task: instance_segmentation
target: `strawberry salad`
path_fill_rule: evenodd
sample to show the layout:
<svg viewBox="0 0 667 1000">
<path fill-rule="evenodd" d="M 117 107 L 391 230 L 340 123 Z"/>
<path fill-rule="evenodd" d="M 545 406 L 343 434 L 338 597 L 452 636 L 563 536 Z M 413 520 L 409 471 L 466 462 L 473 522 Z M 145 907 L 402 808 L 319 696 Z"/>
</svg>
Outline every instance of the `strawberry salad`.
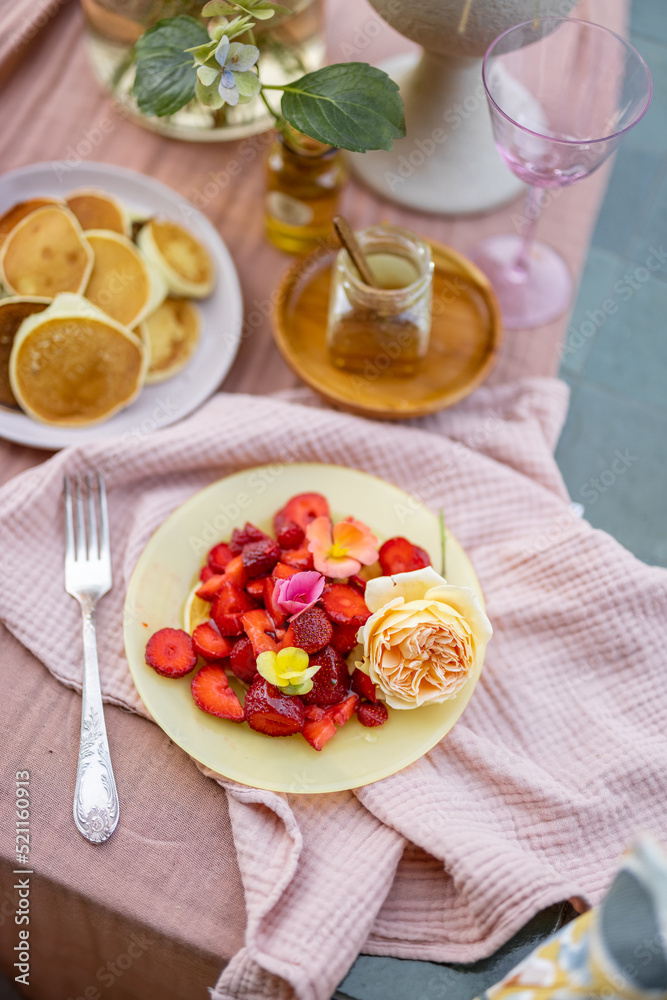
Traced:
<svg viewBox="0 0 667 1000">
<path fill-rule="evenodd" d="M 274 538 L 248 522 L 210 550 L 196 595 L 210 606 L 210 618 L 195 627 L 191 635 L 182 629 L 162 628 L 149 639 L 146 648 L 146 663 L 164 677 L 181 678 L 200 666 L 190 684 L 194 701 L 202 711 L 238 723 L 247 723 L 253 730 L 272 737 L 300 734 L 318 752 L 355 713 L 363 727 L 383 726 L 389 716 L 384 696 L 368 674 L 354 665 L 359 633 L 372 615 L 364 597 L 368 579 L 422 570 L 432 564 L 426 551 L 401 537 L 391 538 L 382 545 L 367 526 L 351 517 L 333 524 L 327 498 L 314 492 L 294 496 L 273 518 Z M 246 685 L 243 704 L 229 683 L 228 673 Z"/>
</svg>

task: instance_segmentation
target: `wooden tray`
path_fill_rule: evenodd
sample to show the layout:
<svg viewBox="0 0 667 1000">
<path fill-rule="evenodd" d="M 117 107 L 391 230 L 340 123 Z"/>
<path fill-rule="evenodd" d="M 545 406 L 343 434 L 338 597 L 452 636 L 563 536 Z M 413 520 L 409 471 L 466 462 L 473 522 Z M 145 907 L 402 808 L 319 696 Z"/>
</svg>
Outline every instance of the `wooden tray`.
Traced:
<svg viewBox="0 0 667 1000">
<path fill-rule="evenodd" d="M 404 419 L 422 416 L 451 406 L 467 396 L 487 378 L 496 361 L 502 334 L 500 310 L 491 286 L 485 275 L 462 255 L 447 246 L 429 240 L 435 264 L 432 325 L 428 351 L 417 374 L 407 378 L 395 377 L 371 364 L 364 374 L 345 372 L 330 364 L 326 344 L 326 332 L 331 270 L 337 250 L 326 253 L 319 259 L 313 256 L 298 261 L 287 271 L 279 285 L 272 313 L 273 334 L 282 355 L 296 374 L 331 403 L 356 413 L 384 419 Z"/>
</svg>

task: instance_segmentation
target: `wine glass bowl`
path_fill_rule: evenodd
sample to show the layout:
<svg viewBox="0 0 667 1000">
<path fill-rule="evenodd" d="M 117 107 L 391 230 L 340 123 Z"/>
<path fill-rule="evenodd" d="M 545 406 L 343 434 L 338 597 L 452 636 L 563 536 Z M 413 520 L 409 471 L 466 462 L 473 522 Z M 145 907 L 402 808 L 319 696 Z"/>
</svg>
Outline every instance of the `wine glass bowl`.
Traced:
<svg viewBox="0 0 667 1000">
<path fill-rule="evenodd" d="M 497 150 L 514 174 L 530 186 L 522 234 L 490 237 L 473 252 L 472 258 L 490 278 L 500 302 L 506 328 L 534 327 L 555 318 L 568 308 L 572 292 L 572 279 L 563 260 L 551 248 L 533 241 L 544 190 L 566 187 L 590 175 L 611 156 L 623 136 L 646 114 L 652 95 L 651 76 L 645 62 L 631 45 L 606 27 L 572 18 L 540 17 L 508 29 L 491 44 L 484 59 L 483 78 Z"/>
</svg>

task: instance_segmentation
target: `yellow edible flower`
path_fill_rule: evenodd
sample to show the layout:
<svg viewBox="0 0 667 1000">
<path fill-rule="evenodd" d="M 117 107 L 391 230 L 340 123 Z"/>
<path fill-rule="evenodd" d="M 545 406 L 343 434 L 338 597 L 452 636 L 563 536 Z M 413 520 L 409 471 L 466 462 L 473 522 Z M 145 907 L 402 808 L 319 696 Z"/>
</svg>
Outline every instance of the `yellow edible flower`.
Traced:
<svg viewBox="0 0 667 1000">
<path fill-rule="evenodd" d="M 280 688 L 284 694 L 293 695 L 300 695 L 308 693 L 313 687 L 312 677 L 318 672 L 319 666 L 310 667 L 308 654 L 303 649 L 296 647 L 286 647 L 278 652 L 270 651 L 263 652 L 258 656 L 256 666 L 260 675 L 270 683 Z"/>
</svg>

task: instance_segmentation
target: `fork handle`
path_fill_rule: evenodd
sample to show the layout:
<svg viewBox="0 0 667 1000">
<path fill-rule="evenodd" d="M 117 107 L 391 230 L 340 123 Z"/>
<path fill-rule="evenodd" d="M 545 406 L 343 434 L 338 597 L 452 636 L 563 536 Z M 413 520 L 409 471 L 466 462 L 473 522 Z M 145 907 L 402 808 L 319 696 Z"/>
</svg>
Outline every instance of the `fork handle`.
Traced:
<svg viewBox="0 0 667 1000">
<path fill-rule="evenodd" d="M 97 654 L 95 622 L 95 601 L 83 599 L 81 603 L 83 620 L 83 646 L 84 658 L 80 744 L 73 809 L 74 823 L 85 838 L 94 843 L 101 843 L 107 840 L 115 830 L 119 819 L 119 802 L 111 762 L 104 718 Z"/>
</svg>

